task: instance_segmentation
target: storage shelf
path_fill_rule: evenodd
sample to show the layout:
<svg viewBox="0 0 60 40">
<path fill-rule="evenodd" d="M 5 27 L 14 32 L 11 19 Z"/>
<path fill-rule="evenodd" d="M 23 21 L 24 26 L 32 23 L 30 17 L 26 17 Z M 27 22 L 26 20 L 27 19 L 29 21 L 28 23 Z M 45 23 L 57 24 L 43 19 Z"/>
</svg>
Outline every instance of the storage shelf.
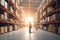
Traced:
<svg viewBox="0 0 60 40">
<path fill-rule="evenodd" d="M 19 18 L 17 14 L 19 14 L 19 11 L 21 11 L 18 9 L 19 8 L 19 5 L 18 6 L 19 3 L 18 0 L 5 0 L 3 1 L 1 0 L 1 3 L 0 3 L 0 36 L 3 33 L 3 34 L 8 32 L 14 31 L 20 29 L 20 26 L 22 26 L 20 25 L 22 23 L 20 22 L 21 20 L 19 19 L 20 17 Z M 2 4 L 2 3 L 4 3 Z M 16 12 L 16 11 L 18 11 Z M 16 14 L 16 13 L 18 13 Z"/>
<path fill-rule="evenodd" d="M 56 0 L 52 0 L 42 11 L 41 13 L 45 10 L 56 2 Z"/>
<path fill-rule="evenodd" d="M 48 21 L 41 23 L 44 24 L 53 24 L 60 23 L 60 21 L 54 20 L 56 21 Z"/>
<path fill-rule="evenodd" d="M 16 24 L 16 23 L 9 20 L 1 20 L 0 18 L 0 23 L 7 24 L 12 24 L 12 25 Z"/>
<path fill-rule="evenodd" d="M 16 6 L 12 1 L 13 0 L 10 0 L 8 1 L 15 10 L 17 9 Z"/>
<path fill-rule="evenodd" d="M 46 6 L 49 7 L 55 3 L 56 1 L 57 0 L 53 0 Z"/>
<path fill-rule="evenodd" d="M 17 16 L 9 10 L 5 8 L 1 5 L 0 4 L 0 9 L 6 12 L 11 15 L 17 19 Z"/>
<path fill-rule="evenodd" d="M 18 17 L 13 13 L 9 10 L 5 8 L 1 5 L 0 4 L 0 9 L 6 12 L 11 15 L 19 21 Z"/>
<path fill-rule="evenodd" d="M 46 18 L 44 17 L 48 17 L 54 14 L 56 13 L 54 12 L 60 11 L 60 8 L 56 9 L 55 9 L 51 11 L 48 13 L 46 14 L 48 15 L 44 15 L 41 19 Z"/>
<path fill-rule="evenodd" d="M 60 13 L 60 6 L 59 5 L 60 5 L 59 0 L 50 0 L 50 1 L 49 0 L 43 0 L 43 2 L 40 7 L 41 9 L 40 8 L 38 12 L 40 12 L 40 16 L 39 17 L 40 17 L 40 22 L 39 22 L 40 24 L 39 24 L 41 27 L 40 28 L 46 30 L 46 31 L 51 31 L 51 32 L 54 32 L 58 34 L 59 33 L 60 34 L 58 31 L 60 31 L 59 28 L 60 27 L 60 18 L 59 18 L 60 17 L 60 14 L 59 13 Z M 49 4 L 46 4 L 46 2 Z M 44 1 L 46 1 L 46 2 L 44 2 Z M 53 27 L 53 30 L 52 30 Z M 43 4 L 43 3 L 45 3 Z M 49 1 L 49 2 L 48 1 Z M 57 4 L 56 4 L 57 3 Z M 39 21 L 39 20 L 38 20 Z M 57 31 L 56 31 L 57 30 Z"/>
</svg>

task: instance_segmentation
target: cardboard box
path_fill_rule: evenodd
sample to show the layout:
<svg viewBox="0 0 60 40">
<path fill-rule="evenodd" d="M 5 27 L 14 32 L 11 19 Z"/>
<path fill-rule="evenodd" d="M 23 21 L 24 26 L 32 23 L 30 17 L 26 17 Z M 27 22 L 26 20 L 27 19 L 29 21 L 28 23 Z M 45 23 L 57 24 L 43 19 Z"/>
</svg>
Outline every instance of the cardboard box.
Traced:
<svg viewBox="0 0 60 40">
<path fill-rule="evenodd" d="M 5 27 L 5 32 L 7 32 L 7 27 Z"/>
<path fill-rule="evenodd" d="M 0 15 L 0 20 L 1 18 L 1 13 Z"/>
<path fill-rule="evenodd" d="M 1 26 L 0 28 L 0 35 L 1 33 Z"/>
<path fill-rule="evenodd" d="M 4 5 L 5 0 L 0 0 L 0 3 L 3 7 Z"/>
<path fill-rule="evenodd" d="M 55 27 L 56 29 L 55 25 L 52 25 L 52 30 L 53 28 L 52 32 L 55 33 Z"/>
<path fill-rule="evenodd" d="M 58 29 L 58 33 L 60 34 L 60 26 Z"/>
<path fill-rule="evenodd" d="M 46 17 L 45 20 L 45 22 L 48 21 L 48 17 Z"/>
<path fill-rule="evenodd" d="M 41 30 L 42 29 L 42 25 L 40 25 Z"/>
<path fill-rule="evenodd" d="M 44 9 L 45 9 L 47 5 L 47 1 L 45 0 L 43 4 L 42 3 L 43 7 L 42 5 L 44 11 Z"/>
<path fill-rule="evenodd" d="M 48 31 L 51 32 L 52 32 L 53 28 L 52 29 L 52 24 L 49 24 Z"/>
<path fill-rule="evenodd" d="M 4 30 L 5 30 L 4 27 L 1 27 L 1 34 L 5 33 Z"/>
<path fill-rule="evenodd" d="M 17 30 L 18 29 L 16 24 L 15 26 L 15 30 Z"/>
<path fill-rule="evenodd" d="M 48 16 L 47 21 L 50 21 Z"/>
<path fill-rule="evenodd" d="M 7 15 L 8 15 L 5 11 L 4 13 L 4 19 L 7 20 Z"/>
<path fill-rule="evenodd" d="M 48 7 L 47 9 L 47 13 L 51 12 L 51 11 L 55 9 L 51 7 Z"/>
<path fill-rule="evenodd" d="M 12 26 L 9 26 L 9 30 L 11 33 L 12 29 Z"/>
<path fill-rule="evenodd" d="M 51 32 L 55 33 L 55 25 L 53 24 L 49 24 L 48 31 Z"/>
<path fill-rule="evenodd" d="M 53 21 L 56 20 L 56 14 L 54 14 L 49 17 L 49 21 Z"/>
<path fill-rule="evenodd" d="M 47 1 L 47 5 L 53 0 L 45 0 Z"/>
<path fill-rule="evenodd" d="M 56 20 L 56 14 L 53 14 L 51 19 L 54 20 Z"/>
<path fill-rule="evenodd" d="M 2 14 L 0 14 L 0 19 L 4 19 L 4 15 Z"/>
<path fill-rule="evenodd" d="M 5 1 L 4 5 L 5 3 L 5 7 L 7 10 L 8 5 L 6 1 Z"/>
<path fill-rule="evenodd" d="M 46 14 L 46 10 L 44 11 L 43 12 L 43 16 L 47 15 Z"/>
<path fill-rule="evenodd" d="M 46 30 L 46 27 L 44 25 L 43 29 Z"/>
</svg>

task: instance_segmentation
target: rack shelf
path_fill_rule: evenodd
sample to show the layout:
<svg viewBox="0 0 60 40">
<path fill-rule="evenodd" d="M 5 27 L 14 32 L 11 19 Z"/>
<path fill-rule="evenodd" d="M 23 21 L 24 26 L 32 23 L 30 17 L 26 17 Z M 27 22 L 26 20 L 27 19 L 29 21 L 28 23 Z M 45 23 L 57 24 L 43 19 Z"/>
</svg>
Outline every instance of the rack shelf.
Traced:
<svg viewBox="0 0 60 40">
<path fill-rule="evenodd" d="M 60 21 L 54 20 L 56 21 L 48 21 L 41 23 L 44 24 L 53 24 L 60 23 Z"/>
<path fill-rule="evenodd" d="M 59 17 L 60 17 L 60 6 L 59 5 L 60 5 L 60 3 L 59 3 L 60 1 L 59 0 L 43 0 L 43 3 L 41 5 L 40 8 L 38 12 L 41 12 L 37 14 L 40 14 L 39 18 L 40 17 L 40 22 L 39 22 L 40 24 L 39 24 L 41 29 L 44 29 L 45 28 L 46 31 L 50 31 L 53 32 L 54 29 L 54 32 L 57 34 L 59 33 L 60 34 L 60 29 L 59 29 L 60 28 L 60 18 Z M 47 1 L 47 4 L 46 4 Z M 53 27 L 53 30 L 52 30 Z M 38 20 L 39 21 L 39 20 Z M 58 32 L 59 31 L 59 32 Z"/>
<path fill-rule="evenodd" d="M 55 9 L 48 13 L 47 16 L 47 17 L 51 15 L 55 14 L 55 12 L 60 11 L 60 8 L 56 9 Z"/>
<path fill-rule="evenodd" d="M 54 12 L 60 11 L 60 8 L 56 9 L 55 9 L 51 11 L 48 13 L 46 14 L 48 15 L 44 15 L 41 19 L 46 18 L 44 17 L 48 17 L 54 14 L 56 13 Z"/>
<path fill-rule="evenodd" d="M 52 0 L 42 11 L 41 13 L 46 9 L 52 5 L 56 2 L 56 0 Z"/>
<path fill-rule="evenodd" d="M 12 1 L 13 0 L 10 0 L 8 1 L 15 10 L 17 9 L 16 6 Z"/>
<path fill-rule="evenodd" d="M 9 10 L 5 8 L 1 5 L 0 4 L 0 9 L 8 13 L 17 19 L 17 16 Z"/>
<path fill-rule="evenodd" d="M 17 9 L 17 5 L 18 7 L 19 9 L 19 6 L 18 6 L 19 2 L 18 1 L 20 0 L 5 0 L 3 1 L 1 0 L 0 7 L 0 34 L 4 33 L 3 34 L 6 32 L 4 31 L 8 32 L 13 31 L 20 29 L 20 25 L 21 27 L 20 23 L 21 23 L 19 18 L 21 18 L 16 15 L 17 13 L 19 15 L 20 12 L 18 11 L 21 11 Z M 2 5 L 3 2 L 4 5 Z M 4 32 L 2 32 L 3 30 Z M 16 11 L 17 11 L 17 12 L 16 13 Z"/>
<path fill-rule="evenodd" d="M 56 1 L 57 0 L 53 0 L 46 6 L 49 7 L 55 3 Z"/>
<path fill-rule="evenodd" d="M 9 20 L 1 20 L 0 18 L 0 23 L 7 24 L 16 24 L 16 23 Z"/>
</svg>

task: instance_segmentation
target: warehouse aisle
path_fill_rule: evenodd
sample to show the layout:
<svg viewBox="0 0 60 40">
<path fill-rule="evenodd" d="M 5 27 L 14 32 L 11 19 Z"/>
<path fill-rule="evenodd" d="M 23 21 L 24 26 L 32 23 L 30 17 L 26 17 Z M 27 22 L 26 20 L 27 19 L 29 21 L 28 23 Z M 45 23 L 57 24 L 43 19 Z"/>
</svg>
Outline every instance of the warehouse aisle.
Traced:
<svg viewBox="0 0 60 40">
<path fill-rule="evenodd" d="M 26 27 L 24 28 L 23 28 L 17 31 L 15 31 L 1 35 L 0 36 L 0 40 L 60 40 L 60 36 L 46 31 L 40 30 L 42 29 L 34 30 L 36 29 L 32 30 L 32 33 L 29 33 L 29 29 L 30 28 Z"/>
</svg>

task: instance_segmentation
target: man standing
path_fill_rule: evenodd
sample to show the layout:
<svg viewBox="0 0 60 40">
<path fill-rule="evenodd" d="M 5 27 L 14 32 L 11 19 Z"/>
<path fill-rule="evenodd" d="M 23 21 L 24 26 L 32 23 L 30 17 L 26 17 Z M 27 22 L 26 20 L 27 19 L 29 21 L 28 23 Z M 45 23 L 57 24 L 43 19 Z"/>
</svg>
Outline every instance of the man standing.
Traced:
<svg viewBox="0 0 60 40">
<path fill-rule="evenodd" d="M 32 25 L 30 21 L 29 26 L 29 33 L 31 33 L 31 31 Z"/>
</svg>

